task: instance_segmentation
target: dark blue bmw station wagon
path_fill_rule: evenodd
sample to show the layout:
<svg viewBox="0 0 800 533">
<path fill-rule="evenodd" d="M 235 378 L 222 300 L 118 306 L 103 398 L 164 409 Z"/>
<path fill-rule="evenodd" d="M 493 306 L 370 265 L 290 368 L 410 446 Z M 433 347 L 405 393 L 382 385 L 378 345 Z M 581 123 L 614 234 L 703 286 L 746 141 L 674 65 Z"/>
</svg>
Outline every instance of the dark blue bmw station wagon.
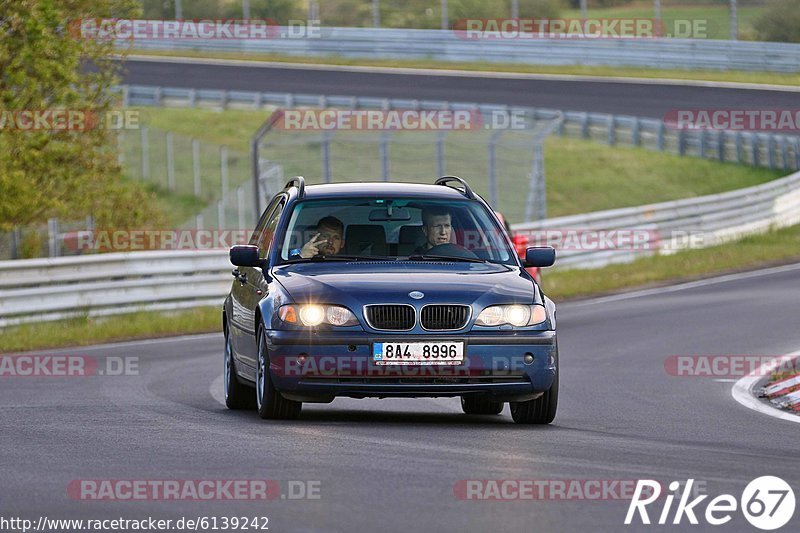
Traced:
<svg viewBox="0 0 800 533">
<path fill-rule="evenodd" d="M 248 245 L 235 246 L 229 251 L 235 279 L 222 313 L 225 338 L 224 380 L 226 404 L 233 409 L 255 407 L 262 418 L 298 418 L 303 402 L 328 403 L 336 397 L 459 397 L 466 414 L 499 414 L 507 401 L 515 423 L 549 424 L 555 417 L 558 397 L 558 354 L 554 305 L 524 268 L 552 266 L 556 252 L 550 247 L 528 249 L 521 262 L 508 235 L 492 209 L 462 179 L 448 175 L 431 184 L 381 183 L 346 183 L 306 186 L 303 178 L 294 178 L 274 197 L 260 219 Z"/>
</svg>

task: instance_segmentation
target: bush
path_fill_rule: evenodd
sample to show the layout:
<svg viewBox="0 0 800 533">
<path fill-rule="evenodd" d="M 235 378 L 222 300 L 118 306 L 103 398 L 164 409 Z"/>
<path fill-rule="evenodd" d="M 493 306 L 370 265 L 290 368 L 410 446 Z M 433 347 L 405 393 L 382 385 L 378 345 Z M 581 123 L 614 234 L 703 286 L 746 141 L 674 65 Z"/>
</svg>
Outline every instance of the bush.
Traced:
<svg viewBox="0 0 800 533">
<path fill-rule="evenodd" d="M 786 42 L 800 43 L 800 9 L 797 5 L 797 0 L 774 0 L 768 4 L 763 14 L 754 21 L 753 25 L 758 35 L 758 39 L 763 41 Z"/>
</svg>

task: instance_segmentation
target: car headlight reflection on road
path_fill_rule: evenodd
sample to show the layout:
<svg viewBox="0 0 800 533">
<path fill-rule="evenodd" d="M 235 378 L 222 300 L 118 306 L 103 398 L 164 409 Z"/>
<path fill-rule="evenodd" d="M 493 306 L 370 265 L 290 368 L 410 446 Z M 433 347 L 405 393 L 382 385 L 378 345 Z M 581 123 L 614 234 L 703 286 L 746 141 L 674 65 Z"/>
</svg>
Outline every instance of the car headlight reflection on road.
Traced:
<svg viewBox="0 0 800 533">
<path fill-rule="evenodd" d="M 517 327 L 536 325 L 546 320 L 547 316 L 545 308 L 540 305 L 505 305 L 491 306 L 486 308 L 481 312 L 476 321 L 476 325 L 493 327 L 506 324 Z"/>
<path fill-rule="evenodd" d="M 279 311 L 279 316 L 281 320 L 287 323 L 296 324 L 311 327 L 317 326 L 324 323 L 336 326 L 350 326 L 357 325 L 358 321 L 354 314 L 348 309 L 340 306 L 312 304 L 306 304 L 304 305 L 286 305 L 281 307 Z"/>
</svg>

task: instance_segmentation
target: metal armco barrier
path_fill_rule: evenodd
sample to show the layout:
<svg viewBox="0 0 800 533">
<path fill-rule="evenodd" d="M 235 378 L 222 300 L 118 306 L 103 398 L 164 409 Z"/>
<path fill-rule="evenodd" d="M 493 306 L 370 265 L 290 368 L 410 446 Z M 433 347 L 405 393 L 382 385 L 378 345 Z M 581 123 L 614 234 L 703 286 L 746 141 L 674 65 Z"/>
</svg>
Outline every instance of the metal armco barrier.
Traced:
<svg viewBox="0 0 800 533">
<path fill-rule="evenodd" d="M 103 315 L 142 309 L 155 310 L 185 308 L 221 304 L 232 283 L 227 250 L 117 253 L 62 258 L 21 260 L 0 262 L 0 327 L 22 322 L 52 320 L 80 314 Z M 642 256 L 658 253 L 672 253 L 686 247 L 681 235 L 697 232 L 702 238 L 696 245 L 704 247 L 766 230 L 800 223 L 800 172 L 762 185 L 725 193 L 651 205 L 549 219 L 540 222 L 515 225 L 514 230 L 530 235 L 545 230 L 599 230 L 636 229 L 649 231 L 653 238 L 638 250 L 561 250 L 557 266 L 571 268 L 594 268 L 613 263 L 628 262 Z"/>
<path fill-rule="evenodd" d="M 546 39 L 542 38 L 498 39 L 466 38 L 464 34 L 449 30 L 325 27 L 307 37 L 291 37 L 291 28 L 281 27 L 274 38 L 243 40 L 178 39 L 138 40 L 133 43 L 133 49 L 148 50 L 228 52 L 250 54 L 278 54 L 304 56 L 333 56 L 390 59 L 433 59 L 447 61 L 476 61 L 549 65 L 578 65 L 652 68 L 654 64 L 664 68 L 790 72 L 800 72 L 800 44 L 698 39 L 652 38 L 604 39 Z"/>
<path fill-rule="evenodd" d="M 526 114 L 540 120 L 563 118 L 558 133 L 563 136 L 592 140 L 611 145 L 627 145 L 676 154 L 789 171 L 800 170 L 800 137 L 796 135 L 740 131 L 682 130 L 671 128 L 661 120 L 624 115 L 563 111 L 553 109 L 470 103 L 421 101 L 407 100 L 404 104 L 410 108 L 473 109 L 487 112 L 492 110 Z M 212 107 L 236 109 L 256 109 L 308 107 L 324 108 L 333 107 L 349 108 L 354 107 L 389 109 L 393 105 L 397 105 L 398 99 L 287 93 L 191 89 L 133 85 L 119 87 L 124 105 L 138 106 L 191 107 Z"/>
</svg>

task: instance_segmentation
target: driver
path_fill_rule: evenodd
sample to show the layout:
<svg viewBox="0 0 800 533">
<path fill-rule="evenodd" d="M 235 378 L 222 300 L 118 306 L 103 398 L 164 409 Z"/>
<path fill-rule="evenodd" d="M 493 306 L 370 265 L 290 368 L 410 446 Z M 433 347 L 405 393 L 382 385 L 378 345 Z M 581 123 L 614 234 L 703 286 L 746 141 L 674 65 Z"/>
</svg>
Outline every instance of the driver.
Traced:
<svg viewBox="0 0 800 533">
<path fill-rule="evenodd" d="M 326 216 L 317 222 L 317 231 L 313 237 L 298 250 L 292 250 L 290 255 L 305 258 L 311 258 L 318 255 L 327 256 L 336 255 L 342 250 L 344 242 L 343 239 L 344 225 L 338 218 L 331 216 Z"/>
<path fill-rule="evenodd" d="M 425 207 L 422 211 L 422 230 L 426 238 L 426 242 L 415 250 L 415 253 L 423 253 L 423 254 L 435 246 L 450 243 L 452 235 L 451 215 L 448 209 L 442 206 Z"/>
</svg>

